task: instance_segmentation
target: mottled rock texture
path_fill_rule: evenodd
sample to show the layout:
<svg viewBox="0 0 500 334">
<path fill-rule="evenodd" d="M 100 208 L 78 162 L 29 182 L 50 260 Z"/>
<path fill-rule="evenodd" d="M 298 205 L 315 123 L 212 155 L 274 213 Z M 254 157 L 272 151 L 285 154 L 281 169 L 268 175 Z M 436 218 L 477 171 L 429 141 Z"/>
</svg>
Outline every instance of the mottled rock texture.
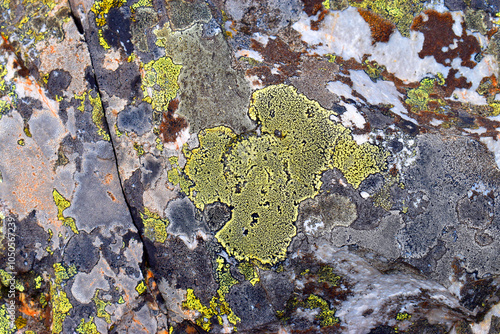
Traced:
<svg viewBox="0 0 500 334">
<path fill-rule="evenodd" d="M 499 4 L 490 1 L 272 0 L 72 0 L 66 1 L 0 0 L 0 289 L 0 333 L 220 333 L 498 333 L 500 326 L 500 91 L 499 83 L 500 37 Z"/>
</svg>

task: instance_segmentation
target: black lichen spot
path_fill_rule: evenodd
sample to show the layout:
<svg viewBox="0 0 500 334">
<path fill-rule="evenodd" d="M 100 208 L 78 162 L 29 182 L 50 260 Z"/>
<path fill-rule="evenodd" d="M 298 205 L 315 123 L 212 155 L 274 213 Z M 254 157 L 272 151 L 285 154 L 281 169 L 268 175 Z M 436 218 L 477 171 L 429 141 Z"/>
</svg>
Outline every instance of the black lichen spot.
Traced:
<svg viewBox="0 0 500 334">
<path fill-rule="evenodd" d="M 88 234 L 84 231 L 80 231 L 80 233 L 72 237 L 66 246 L 63 259 L 66 266 L 75 265 L 78 272 L 90 273 L 93 268 L 99 260 L 99 253 L 98 248 L 93 245 L 93 242 L 95 238 Z"/>
<path fill-rule="evenodd" d="M 47 88 L 49 96 L 54 99 L 57 96 L 62 96 L 63 92 L 68 88 L 72 80 L 72 77 L 69 72 L 61 69 L 58 69 L 50 71 L 47 83 Z"/>
<path fill-rule="evenodd" d="M 401 120 L 401 121 L 396 123 L 396 127 L 397 126 L 403 130 L 405 132 L 412 136 L 415 136 L 419 134 L 419 129 L 417 125 L 409 121 L 405 120 Z"/>
<path fill-rule="evenodd" d="M 140 212 L 142 212 L 144 207 L 143 200 L 144 187 L 141 181 L 141 177 L 142 173 L 141 169 L 137 169 L 132 173 L 131 177 L 123 182 L 123 186 L 124 192 L 134 220 L 134 222 L 142 224 L 142 220 L 140 216 Z"/>
<path fill-rule="evenodd" d="M 149 263 L 156 277 L 162 277 L 166 280 L 168 284 L 178 289 L 183 289 L 192 288 L 196 296 L 199 297 L 203 305 L 208 305 L 212 296 L 216 293 L 217 285 L 213 276 L 213 268 L 209 250 L 203 245 L 203 241 L 199 241 L 199 245 L 194 250 L 190 250 L 180 238 L 174 237 L 168 237 L 164 244 L 155 244 L 145 237 L 144 244 L 149 255 Z"/>
<path fill-rule="evenodd" d="M 42 109 L 43 107 L 41 101 L 34 99 L 30 97 L 26 97 L 19 100 L 18 103 L 17 109 L 23 119 L 24 123 L 27 124 L 32 116 L 33 110 L 38 109 Z"/>
<path fill-rule="evenodd" d="M 130 32 L 130 24 L 129 19 L 124 12 L 123 12 L 118 8 L 113 8 L 109 10 L 107 18 L 107 27 L 103 31 L 104 37 L 107 42 L 111 45 L 117 48 L 122 47 L 129 56 L 134 51 L 134 47 L 131 41 L 132 40 L 132 36 Z"/>
<path fill-rule="evenodd" d="M 138 97 L 139 92 L 141 92 L 140 85 L 141 87 L 141 79 L 138 66 L 132 62 L 124 62 L 114 71 L 103 69 L 101 71 L 97 71 L 97 80 L 109 95 L 116 96 L 131 101 Z"/>
<path fill-rule="evenodd" d="M 253 285 L 247 281 L 242 284 L 236 285 L 231 288 L 230 292 L 226 297 L 232 310 L 241 318 L 241 324 L 237 327 L 243 331 L 259 328 L 267 324 L 273 323 L 275 320 L 275 314 L 267 298 L 266 290 L 259 284 Z"/>
<path fill-rule="evenodd" d="M 462 288 L 460 292 L 461 297 L 460 304 L 472 312 L 478 308 L 483 312 L 487 312 L 485 306 L 487 301 L 495 294 L 500 295 L 500 288 L 495 286 L 492 279 L 488 278 L 470 282 L 465 284 Z"/>
<path fill-rule="evenodd" d="M 215 202 L 215 203 L 207 205 L 203 213 L 204 215 L 204 219 L 208 226 L 211 231 L 215 232 L 222 228 L 231 218 L 231 209 L 226 204 L 219 202 Z"/>
<path fill-rule="evenodd" d="M 19 274 L 25 273 L 33 269 L 38 269 L 38 264 L 42 267 L 46 266 L 46 264 L 42 264 L 36 257 L 37 249 L 44 249 L 47 245 L 47 235 L 43 228 L 37 224 L 36 210 L 32 210 L 24 219 L 19 222 L 16 222 L 16 226 L 21 226 L 23 227 L 16 230 L 17 235 L 16 242 L 16 252 L 15 271 Z"/>
<path fill-rule="evenodd" d="M 373 329 L 368 333 L 371 334 L 395 334 L 397 333 L 394 328 L 389 326 L 383 325 L 382 325 Z M 372 311 L 373 313 L 373 310 Z"/>
<path fill-rule="evenodd" d="M 152 155 L 146 154 L 142 160 L 142 168 L 143 166 L 142 176 L 141 180 L 145 188 L 149 188 L 156 180 L 159 176 L 162 169 L 162 163 Z"/>
<path fill-rule="evenodd" d="M 90 65 L 85 68 L 85 79 L 88 83 L 89 85 L 89 89 L 96 90 L 97 90 L 97 86 L 94 72 L 91 66 Z"/>
</svg>

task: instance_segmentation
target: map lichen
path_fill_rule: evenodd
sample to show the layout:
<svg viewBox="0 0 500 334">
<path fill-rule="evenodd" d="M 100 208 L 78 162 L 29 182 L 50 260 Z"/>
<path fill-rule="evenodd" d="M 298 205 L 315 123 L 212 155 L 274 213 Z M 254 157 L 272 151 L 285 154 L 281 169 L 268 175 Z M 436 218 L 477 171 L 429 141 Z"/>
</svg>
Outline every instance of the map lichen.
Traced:
<svg viewBox="0 0 500 334">
<path fill-rule="evenodd" d="M 58 213 L 57 215 L 59 220 L 66 226 L 70 227 L 72 231 L 76 234 L 79 234 L 74 218 L 70 217 L 65 217 L 63 213 L 64 210 L 70 207 L 71 203 L 66 199 L 54 188 L 53 191 L 53 198 L 56 205 L 58 209 Z"/>
<path fill-rule="evenodd" d="M 182 65 L 175 65 L 170 57 L 162 57 L 157 60 L 153 60 L 144 65 L 144 74 L 142 80 L 142 88 L 144 96 L 144 100 L 152 105 L 153 109 L 157 111 L 167 111 L 169 102 L 174 99 L 179 88 L 177 81 Z"/>
<path fill-rule="evenodd" d="M 334 112 L 324 109 L 317 103 L 296 92 L 295 87 L 284 85 L 275 85 L 257 91 L 253 94 L 248 116 L 259 125 L 260 134 L 252 133 L 238 136 L 230 128 L 223 126 L 202 130 L 198 135 L 200 146 L 185 152 L 187 162 L 183 172 L 193 184 L 186 193 L 201 211 L 206 205 L 220 201 L 233 208 L 231 219 L 215 236 L 229 253 L 239 260 L 255 259 L 264 264 L 274 264 L 285 258 L 287 248 L 296 231 L 294 224 L 298 214 L 298 205 L 304 200 L 316 196 L 320 192 L 322 172 L 337 167 L 355 189 L 368 175 L 380 172 L 386 168 L 386 153 L 380 148 L 369 143 L 358 145 L 352 137 L 350 130 L 330 119 Z"/>
<path fill-rule="evenodd" d="M 143 225 L 144 225 L 144 236 L 154 242 L 155 241 L 160 243 L 164 243 L 167 238 L 167 231 L 166 229 L 169 223 L 168 219 L 162 219 L 157 213 L 151 212 L 148 208 L 144 208 L 144 212 L 140 213 Z"/>
</svg>

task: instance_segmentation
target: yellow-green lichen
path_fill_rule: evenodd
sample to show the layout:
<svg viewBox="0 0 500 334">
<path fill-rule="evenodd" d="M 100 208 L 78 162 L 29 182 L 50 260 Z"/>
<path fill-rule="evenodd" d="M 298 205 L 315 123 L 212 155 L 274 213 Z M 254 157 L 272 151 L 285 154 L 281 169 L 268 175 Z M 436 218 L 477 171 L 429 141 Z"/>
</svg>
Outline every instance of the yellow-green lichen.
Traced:
<svg viewBox="0 0 500 334">
<path fill-rule="evenodd" d="M 404 103 L 408 104 L 411 108 L 412 112 L 417 113 L 421 111 L 427 111 L 431 110 L 439 113 L 446 104 L 445 100 L 439 97 L 438 87 L 444 85 L 445 81 L 442 75 L 438 73 L 437 78 L 424 78 L 420 83 L 419 87 L 411 89 L 407 92 L 407 98 Z"/>
<path fill-rule="evenodd" d="M 168 107 L 169 102 L 174 99 L 179 88 L 177 81 L 182 65 L 175 65 L 170 57 L 162 57 L 157 60 L 154 60 L 144 65 L 144 74 L 142 80 L 142 88 L 144 96 L 144 100 L 152 105 L 153 109 L 157 111 L 166 111 Z"/>
<path fill-rule="evenodd" d="M 144 293 L 145 291 L 146 293 L 147 287 L 144 281 L 141 281 L 136 287 L 135 289 L 138 293 L 140 295 Z"/>
<path fill-rule="evenodd" d="M 248 281 L 253 285 L 260 281 L 260 277 L 259 277 L 257 268 L 251 263 L 249 262 L 243 262 L 238 265 L 238 269 L 241 274 L 246 278 L 244 279 Z"/>
<path fill-rule="evenodd" d="M 219 290 L 221 294 L 225 296 L 229 291 L 231 287 L 239 282 L 231 275 L 230 270 L 230 266 L 223 258 L 219 256 L 216 259 L 217 264 L 216 273 L 217 281 L 219 285 Z"/>
<path fill-rule="evenodd" d="M 152 0 L 139 0 L 139 1 L 130 6 L 131 12 L 133 13 L 140 7 L 153 7 Z"/>
<path fill-rule="evenodd" d="M 63 280 L 66 280 L 76 275 L 77 274 L 77 270 L 75 265 L 72 265 L 66 268 L 60 263 L 54 263 L 53 266 L 55 278 L 55 283 L 57 284 L 61 284 Z"/>
<path fill-rule="evenodd" d="M 5 65 L 0 64 L 0 120 L 2 115 L 6 115 L 17 106 L 17 95 L 15 92 L 15 84 L 12 82 L 6 80 L 6 78 L 8 71 Z"/>
<path fill-rule="evenodd" d="M 111 324 L 111 315 L 104 309 L 109 305 L 111 305 L 111 302 L 107 301 L 105 301 L 99 298 L 99 289 L 96 289 L 95 295 L 92 299 L 96 307 L 96 313 L 97 317 L 102 318 L 109 324 L 110 322 Z"/>
<path fill-rule="evenodd" d="M 60 6 L 55 10 L 57 3 L 52 0 L 25 0 L 21 1 L 4 1 L 2 7 L 8 10 L 0 10 L 0 25 L 3 37 L 11 36 L 15 36 L 16 44 L 16 48 L 21 45 L 27 49 L 31 49 L 30 53 L 36 49 L 37 43 L 43 40 L 47 41 L 49 36 L 61 41 L 65 34 L 62 25 L 70 19 L 68 6 Z"/>
<path fill-rule="evenodd" d="M 323 327 L 332 326 L 339 323 L 339 319 L 335 315 L 336 310 L 333 308 L 331 308 L 326 300 L 318 296 L 311 294 L 304 303 L 304 307 L 310 309 L 320 309 L 320 313 L 315 318 L 320 320 L 320 325 Z"/>
<path fill-rule="evenodd" d="M 74 99 L 79 100 L 81 101 L 79 106 L 77 108 L 79 111 L 84 112 L 85 108 L 85 102 L 87 94 L 87 92 L 83 92 L 82 94 L 74 94 Z"/>
<path fill-rule="evenodd" d="M 62 332 L 63 328 L 63 323 L 68 313 L 73 307 L 68 298 L 66 292 L 64 292 L 61 286 L 57 284 L 51 284 L 50 291 L 50 298 L 52 306 L 52 327 L 51 329 L 53 334 L 57 334 Z"/>
<path fill-rule="evenodd" d="M 122 297 L 124 296 L 120 296 L 118 302 L 116 303 L 120 304 L 124 304 L 125 302 L 124 298 Z"/>
<path fill-rule="evenodd" d="M 15 326 L 17 329 L 21 329 L 25 327 L 27 324 L 27 319 L 19 315 L 15 321 Z"/>
<path fill-rule="evenodd" d="M 72 231 L 76 234 L 79 234 L 74 218 L 70 217 L 65 217 L 63 213 L 64 210 L 70 207 L 70 202 L 66 199 L 54 188 L 53 191 L 53 198 L 56 205 L 58 209 L 58 219 L 66 226 L 70 227 Z"/>
<path fill-rule="evenodd" d="M 9 312 L 8 313 L 6 304 L 3 304 L 0 308 L 0 333 L 5 334 L 11 334 L 15 332 L 15 328 L 11 328 L 11 324 Z"/>
<path fill-rule="evenodd" d="M 120 131 L 118 128 L 117 123 L 114 124 L 115 132 L 116 135 L 119 139 L 122 135 L 126 134 L 125 135 L 128 133 Z"/>
<path fill-rule="evenodd" d="M 184 193 L 188 193 L 190 188 L 193 184 L 182 172 L 182 171 L 178 164 L 178 157 L 174 156 L 168 158 L 171 166 L 171 169 L 167 171 L 168 181 L 175 186 L 175 185 L 179 185 L 181 189 Z"/>
<path fill-rule="evenodd" d="M 382 73 L 386 70 L 386 66 L 380 65 L 377 63 L 378 62 L 365 60 L 363 64 L 364 72 L 370 77 L 372 81 L 376 82 L 379 79 L 383 79 L 382 77 Z"/>
<path fill-rule="evenodd" d="M 401 34 L 405 37 L 409 37 L 410 33 L 410 27 L 415 16 L 423 10 L 425 1 L 417 0 L 349 0 L 350 5 L 352 6 L 369 10 L 380 15 L 384 18 L 394 23 Z"/>
<path fill-rule="evenodd" d="M 148 208 L 144 208 L 144 212 L 140 213 L 143 225 L 144 225 L 144 236 L 152 241 L 163 243 L 167 240 L 167 227 L 169 223 L 168 219 L 162 219 L 157 213 L 151 212 Z"/>
<path fill-rule="evenodd" d="M 406 312 L 399 312 L 401 313 L 397 313 L 396 318 L 396 320 L 400 321 L 409 320 L 411 319 L 411 314 L 410 314 Z"/>
<path fill-rule="evenodd" d="M 321 184 L 321 173 L 332 168 L 338 168 L 350 184 L 355 188 L 369 175 L 385 170 L 387 154 L 378 147 L 367 143 L 359 145 L 353 140 L 349 129 L 331 120 L 330 116 L 336 113 L 323 108 L 317 103 L 296 92 L 293 86 L 277 85 L 258 90 L 253 94 L 249 112 L 250 117 L 260 125 L 261 135 L 254 134 L 238 136 L 230 129 L 224 126 L 203 130 L 198 135 L 200 147 L 185 152 L 187 162 L 183 172 L 193 184 L 187 193 L 197 207 L 202 210 L 206 205 L 219 201 L 233 207 L 231 219 L 215 236 L 229 253 L 239 260 L 255 259 L 264 264 L 274 264 L 284 258 L 289 244 L 296 231 L 293 224 L 297 217 L 299 202 L 318 195 Z M 173 179 L 176 175 L 172 172 L 169 177 Z"/>
<path fill-rule="evenodd" d="M 110 141 L 110 137 L 108 132 L 106 129 L 106 122 L 105 118 L 104 111 L 100 95 L 97 91 L 94 98 L 90 92 L 88 96 L 90 103 L 92 107 L 92 119 L 93 123 L 97 126 L 98 130 L 98 134 L 106 141 Z"/>
<path fill-rule="evenodd" d="M 341 278 L 341 277 L 333 273 L 333 268 L 329 266 L 322 266 L 318 272 L 318 282 L 323 283 L 321 282 L 326 282 L 334 286 L 338 286 L 340 282 Z"/>
<path fill-rule="evenodd" d="M 76 328 L 76 332 L 82 334 L 100 334 L 95 323 L 94 324 L 94 319 L 91 315 L 89 321 L 85 322 L 85 320 L 81 319 L 80 325 Z"/>
<path fill-rule="evenodd" d="M 34 280 L 35 284 L 35 289 L 40 289 L 41 287 L 41 286 L 43 279 L 41 276 L 37 276 Z"/>
<path fill-rule="evenodd" d="M 125 4 L 126 4 L 126 0 L 104 0 L 100 1 L 95 1 L 90 10 L 94 13 L 96 24 L 98 28 L 99 43 L 106 49 L 110 48 L 103 35 L 103 28 L 107 23 L 107 15 L 112 8 L 118 8 Z"/>
<path fill-rule="evenodd" d="M 200 313 L 200 316 L 195 321 L 198 326 L 202 327 L 205 331 L 209 331 L 212 325 L 211 320 L 214 316 L 220 325 L 224 325 L 223 315 L 227 316 L 227 320 L 233 325 L 242 320 L 233 312 L 225 298 L 231 287 L 239 282 L 230 274 L 230 266 L 221 256 L 216 259 L 217 266 L 216 271 L 216 277 L 219 287 L 215 296 L 211 300 L 208 307 L 203 305 L 198 297 L 196 297 L 192 289 L 187 289 L 186 301 L 183 302 L 183 307 L 187 309 L 196 311 Z M 236 331 L 236 327 L 232 328 Z"/>
<path fill-rule="evenodd" d="M 183 302 L 183 307 L 187 309 L 196 311 L 200 313 L 200 316 L 195 320 L 196 324 L 206 331 L 208 331 L 212 328 L 211 318 L 216 317 L 220 325 L 224 324 L 222 317 L 222 315 L 226 315 L 229 322 L 234 325 L 242 319 L 236 316 L 229 306 L 223 295 L 218 291 L 216 296 L 213 297 L 209 303 L 210 307 L 207 307 L 202 304 L 199 298 L 195 296 L 193 289 L 188 288 L 187 291 L 186 301 Z"/>
<path fill-rule="evenodd" d="M 17 141 L 18 145 L 23 146 L 25 146 L 25 140 L 24 139 L 20 139 Z"/>
<path fill-rule="evenodd" d="M 145 149 L 144 151 L 143 145 L 137 144 L 139 143 L 134 142 L 133 147 L 134 149 L 137 153 L 138 157 L 140 157 L 144 155 L 145 153 Z"/>
<path fill-rule="evenodd" d="M 62 285 L 63 281 L 67 280 L 76 275 L 77 271 L 74 265 L 66 268 L 60 263 L 53 264 L 54 274 L 53 280 L 50 285 L 50 300 L 52 308 L 52 333 L 61 333 L 63 323 L 68 313 L 73 308 L 68 298 L 66 292 L 64 292 Z M 47 303 L 47 299 L 43 293 L 40 298 L 40 302 L 44 308 Z"/>
<path fill-rule="evenodd" d="M 0 269 L 0 283 L 5 287 L 9 287 L 11 283 L 11 281 L 14 277 L 9 273 L 6 271 L 2 269 Z M 25 289 L 23 284 L 18 280 L 14 279 L 14 288 L 18 291 L 23 292 Z"/>
</svg>

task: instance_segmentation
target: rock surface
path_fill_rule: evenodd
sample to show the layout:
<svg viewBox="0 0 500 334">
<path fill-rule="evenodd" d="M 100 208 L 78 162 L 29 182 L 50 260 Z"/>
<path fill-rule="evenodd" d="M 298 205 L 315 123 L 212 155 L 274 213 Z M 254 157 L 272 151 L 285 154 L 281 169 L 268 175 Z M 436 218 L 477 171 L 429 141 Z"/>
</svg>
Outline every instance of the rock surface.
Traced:
<svg viewBox="0 0 500 334">
<path fill-rule="evenodd" d="M 0 264 L 0 333 L 221 333 L 497 333 L 500 329 L 500 111 L 498 75 L 500 57 L 499 6 L 480 1 L 274 0 L 249 1 L 217 0 L 82 0 L 58 1 L 0 1 Z"/>
</svg>

